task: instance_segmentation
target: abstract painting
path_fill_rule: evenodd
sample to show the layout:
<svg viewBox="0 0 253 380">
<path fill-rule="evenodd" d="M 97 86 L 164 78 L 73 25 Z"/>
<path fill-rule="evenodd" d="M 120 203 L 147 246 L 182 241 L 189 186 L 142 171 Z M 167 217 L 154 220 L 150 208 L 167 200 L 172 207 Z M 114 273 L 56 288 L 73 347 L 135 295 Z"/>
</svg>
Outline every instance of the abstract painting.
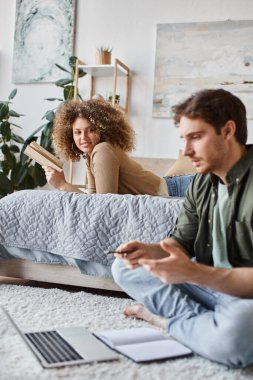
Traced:
<svg viewBox="0 0 253 380">
<path fill-rule="evenodd" d="M 204 88 L 223 88 L 233 93 L 241 99 L 246 106 L 248 118 L 253 119 L 253 21 L 226 21 L 220 22 L 157 24 L 157 36 L 153 104 L 153 117 L 171 118 L 171 106 L 184 99 L 194 92 Z"/>
<path fill-rule="evenodd" d="M 14 44 L 13 65 L 13 83 L 55 82 L 62 75 L 60 71 L 55 65 L 56 63 L 67 68 L 69 59 L 73 52 L 74 21 L 75 15 L 75 0 L 16 0 L 16 18 Z"/>
</svg>

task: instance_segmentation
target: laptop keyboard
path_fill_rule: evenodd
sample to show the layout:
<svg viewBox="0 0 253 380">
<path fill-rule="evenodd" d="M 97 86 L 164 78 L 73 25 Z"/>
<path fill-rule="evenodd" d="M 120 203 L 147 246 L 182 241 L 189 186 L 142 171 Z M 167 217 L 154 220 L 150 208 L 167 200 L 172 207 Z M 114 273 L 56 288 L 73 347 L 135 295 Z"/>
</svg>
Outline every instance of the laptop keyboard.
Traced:
<svg viewBox="0 0 253 380">
<path fill-rule="evenodd" d="M 25 336 L 39 352 L 48 364 L 53 364 L 57 363 L 68 362 L 77 360 L 84 359 L 67 341 L 62 338 L 60 334 L 56 331 L 44 331 L 46 332 L 26 333 L 24 334 Z"/>
</svg>

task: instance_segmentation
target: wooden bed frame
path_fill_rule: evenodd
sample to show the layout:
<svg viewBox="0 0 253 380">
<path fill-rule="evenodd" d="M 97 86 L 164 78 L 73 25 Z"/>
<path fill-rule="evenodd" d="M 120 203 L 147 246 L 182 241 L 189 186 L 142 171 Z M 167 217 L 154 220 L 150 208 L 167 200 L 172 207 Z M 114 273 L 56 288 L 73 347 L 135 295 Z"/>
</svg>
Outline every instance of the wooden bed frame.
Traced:
<svg viewBox="0 0 253 380">
<path fill-rule="evenodd" d="M 57 264 L 49 264 L 39 263 L 21 259 L 12 259 L 8 260 L 0 260 L 0 276 L 7 277 L 30 280 L 38 281 L 61 284 L 91 288 L 123 292 L 122 289 L 116 284 L 112 278 L 106 278 L 81 274 L 78 268 L 72 266 Z"/>
<path fill-rule="evenodd" d="M 39 263 L 21 259 L 13 259 L 9 260 L 0 260 L 0 276 L 21 279 L 69 285 L 91 288 L 115 291 L 122 292 L 122 289 L 116 284 L 112 278 L 104 278 L 97 276 L 93 276 L 81 274 L 78 268 L 72 266 L 57 264 L 49 264 Z M 133 157 L 135 160 L 148 169 L 159 175 L 164 175 L 168 169 L 175 161 L 175 159 L 146 158 L 140 157 Z"/>
</svg>

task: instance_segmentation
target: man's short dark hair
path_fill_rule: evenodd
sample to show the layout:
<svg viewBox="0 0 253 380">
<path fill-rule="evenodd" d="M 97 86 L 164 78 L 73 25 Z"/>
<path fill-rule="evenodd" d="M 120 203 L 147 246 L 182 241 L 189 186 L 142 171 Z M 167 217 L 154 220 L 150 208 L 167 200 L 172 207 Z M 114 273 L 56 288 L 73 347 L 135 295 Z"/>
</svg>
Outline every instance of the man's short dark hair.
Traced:
<svg viewBox="0 0 253 380">
<path fill-rule="evenodd" d="M 231 93 L 223 89 L 206 89 L 195 93 L 184 101 L 172 107 L 172 111 L 174 115 L 174 120 L 176 124 L 179 124 L 181 117 L 184 116 L 190 119 L 196 119 L 200 118 L 213 126 L 219 135 L 221 132 L 221 128 L 225 125 L 227 121 L 232 120 L 235 122 L 236 126 L 235 138 L 240 144 L 245 145 L 247 140 L 247 129 L 246 108 L 240 99 Z"/>
</svg>

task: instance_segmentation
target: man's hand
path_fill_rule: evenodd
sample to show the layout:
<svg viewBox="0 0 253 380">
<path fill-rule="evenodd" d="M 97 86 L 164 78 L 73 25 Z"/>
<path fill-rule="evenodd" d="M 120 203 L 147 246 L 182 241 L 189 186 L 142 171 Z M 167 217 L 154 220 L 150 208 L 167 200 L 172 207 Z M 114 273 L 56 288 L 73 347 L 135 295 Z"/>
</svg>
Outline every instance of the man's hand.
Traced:
<svg viewBox="0 0 253 380">
<path fill-rule="evenodd" d="M 196 264 L 190 260 L 185 251 L 179 244 L 171 239 L 167 239 L 160 242 L 160 246 L 163 251 L 167 252 L 166 257 L 157 260 L 142 258 L 139 260 L 138 264 L 141 265 L 151 273 L 156 276 L 159 277 L 162 282 L 172 284 L 189 282 L 190 279 L 192 281 L 195 275 L 195 270 Z"/>
<path fill-rule="evenodd" d="M 172 239 L 165 239 L 160 244 L 161 248 L 167 253 L 167 257 L 158 260 L 141 258 L 138 263 L 155 276 L 156 276 L 164 283 L 176 284 L 181 283 L 188 283 L 202 286 L 237 297 L 248 298 L 253 298 L 253 268 L 218 268 L 191 261 L 187 255 L 187 253 L 180 244 Z"/>
<path fill-rule="evenodd" d="M 125 244 L 121 244 L 116 250 L 115 257 L 123 260 L 126 266 L 130 269 L 134 269 L 140 266 L 139 261 L 141 259 L 150 259 L 161 258 L 167 256 L 167 253 L 163 251 L 159 244 L 147 244 L 136 241 L 132 241 Z"/>
</svg>

